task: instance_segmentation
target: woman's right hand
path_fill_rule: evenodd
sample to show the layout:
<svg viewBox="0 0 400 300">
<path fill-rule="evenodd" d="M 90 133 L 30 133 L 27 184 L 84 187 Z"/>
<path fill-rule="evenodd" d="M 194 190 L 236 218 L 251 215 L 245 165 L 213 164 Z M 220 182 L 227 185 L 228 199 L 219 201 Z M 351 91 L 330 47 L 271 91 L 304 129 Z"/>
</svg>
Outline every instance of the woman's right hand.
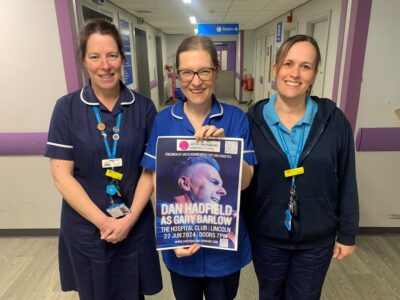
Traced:
<svg viewBox="0 0 400 300">
<path fill-rule="evenodd" d="M 196 130 L 196 131 L 194 136 L 197 142 L 201 141 L 206 140 L 211 137 L 224 137 L 224 129 L 222 128 L 217 128 L 216 126 L 212 125 L 205 125 L 207 126 L 203 126 Z"/>
<path fill-rule="evenodd" d="M 191 256 L 192 255 L 198 251 L 201 247 L 201 246 L 197 244 L 194 244 L 189 247 L 181 248 L 174 249 L 175 253 L 178 258 Z"/>
<path fill-rule="evenodd" d="M 99 228 L 101 235 L 101 239 L 114 244 L 123 241 L 127 237 L 135 222 L 130 214 L 122 218 L 116 219 L 109 217 L 103 228 Z"/>
</svg>

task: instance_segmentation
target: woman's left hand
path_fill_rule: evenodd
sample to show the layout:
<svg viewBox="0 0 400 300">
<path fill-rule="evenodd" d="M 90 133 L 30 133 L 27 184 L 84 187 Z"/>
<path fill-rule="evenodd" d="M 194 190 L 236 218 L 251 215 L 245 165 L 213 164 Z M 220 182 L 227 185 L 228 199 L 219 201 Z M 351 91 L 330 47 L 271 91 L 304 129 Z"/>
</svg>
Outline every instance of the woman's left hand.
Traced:
<svg viewBox="0 0 400 300">
<path fill-rule="evenodd" d="M 195 137 L 196 141 L 202 141 L 207 139 L 210 137 L 224 137 L 224 129 L 222 128 L 218 128 L 213 125 L 205 125 L 207 126 L 203 126 L 196 130 L 194 137 Z"/>
<path fill-rule="evenodd" d="M 110 225 L 105 231 L 101 231 L 101 239 L 114 244 L 122 241 L 126 238 L 133 226 L 134 225 L 130 215 L 128 215 L 124 217 L 119 219 L 113 219 L 113 220 Z"/>
<path fill-rule="evenodd" d="M 334 247 L 333 254 L 333 258 L 340 260 L 344 259 L 345 257 L 353 253 L 356 247 L 355 245 L 350 246 L 341 244 L 337 242 L 336 242 Z"/>
</svg>

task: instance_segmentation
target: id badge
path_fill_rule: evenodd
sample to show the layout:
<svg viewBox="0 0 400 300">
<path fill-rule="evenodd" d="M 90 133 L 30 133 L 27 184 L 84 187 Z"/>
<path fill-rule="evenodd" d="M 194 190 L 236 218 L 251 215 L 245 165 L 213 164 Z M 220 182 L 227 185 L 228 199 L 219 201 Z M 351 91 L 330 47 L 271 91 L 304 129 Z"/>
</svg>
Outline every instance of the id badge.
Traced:
<svg viewBox="0 0 400 300">
<path fill-rule="evenodd" d="M 284 224 L 287 230 L 290 231 L 291 231 L 292 214 L 291 213 L 289 209 L 285 210 L 285 219 Z"/>
<path fill-rule="evenodd" d="M 300 168 L 296 168 L 285 170 L 284 172 L 284 176 L 286 177 L 290 177 L 298 175 L 304 174 L 304 167 L 298 167 Z"/>
<path fill-rule="evenodd" d="M 122 158 L 116 158 L 114 159 L 103 159 L 102 162 L 102 168 L 106 168 L 121 167 L 123 165 L 122 162 Z"/>
<path fill-rule="evenodd" d="M 109 169 L 107 169 L 106 174 L 106 176 L 114 179 L 121 180 L 123 176 L 123 174 Z"/>
<path fill-rule="evenodd" d="M 129 214 L 130 213 L 130 209 L 124 204 L 126 203 L 117 203 L 119 204 L 114 204 L 110 206 L 107 208 L 107 212 L 114 218 L 116 219 L 124 216 Z"/>
</svg>

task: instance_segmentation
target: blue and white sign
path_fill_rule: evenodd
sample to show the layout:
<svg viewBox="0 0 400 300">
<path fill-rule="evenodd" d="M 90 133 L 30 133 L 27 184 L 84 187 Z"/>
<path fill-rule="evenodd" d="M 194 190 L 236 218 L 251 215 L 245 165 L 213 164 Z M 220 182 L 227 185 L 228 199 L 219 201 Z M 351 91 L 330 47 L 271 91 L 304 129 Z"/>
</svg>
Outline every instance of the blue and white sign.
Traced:
<svg viewBox="0 0 400 300">
<path fill-rule="evenodd" d="M 125 54 L 125 60 L 123 68 L 124 70 L 124 82 L 127 86 L 128 85 L 133 83 L 133 79 L 132 64 L 131 54 Z"/>
<path fill-rule="evenodd" d="M 283 28 L 282 25 L 282 21 L 277 23 L 276 32 L 276 43 L 281 43 L 282 41 L 282 32 Z"/>
<path fill-rule="evenodd" d="M 120 35 L 121 35 L 123 51 L 125 55 L 125 60 L 123 68 L 124 70 L 124 83 L 127 85 L 134 83 L 133 82 L 132 59 L 131 54 L 131 42 L 129 26 L 129 22 L 121 18 L 120 18 L 119 22 L 120 28 Z"/>
<path fill-rule="evenodd" d="M 201 34 L 206 35 L 235 35 L 239 34 L 239 24 L 198 24 L 198 34 L 201 35 Z"/>
</svg>

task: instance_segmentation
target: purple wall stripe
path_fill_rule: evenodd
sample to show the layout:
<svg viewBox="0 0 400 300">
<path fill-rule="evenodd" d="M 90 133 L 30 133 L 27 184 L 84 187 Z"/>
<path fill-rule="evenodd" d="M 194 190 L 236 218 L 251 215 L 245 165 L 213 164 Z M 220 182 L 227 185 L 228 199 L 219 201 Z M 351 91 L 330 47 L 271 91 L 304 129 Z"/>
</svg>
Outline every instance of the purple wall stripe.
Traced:
<svg viewBox="0 0 400 300">
<path fill-rule="evenodd" d="M 356 142 L 356 147 L 357 151 L 400 151 L 400 128 L 360 128 L 357 135 Z"/>
<path fill-rule="evenodd" d="M 343 45 L 345 33 L 346 18 L 347 12 L 348 0 L 342 0 L 341 4 L 340 21 L 339 25 L 338 42 L 337 46 L 336 63 L 335 69 L 333 86 L 332 99 L 333 101 L 337 102 L 338 91 L 340 76 L 342 57 L 343 49 Z"/>
<path fill-rule="evenodd" d="M 73 32 L 74 27 L 71 21 L 73 19 L 73 15 L 71 14 L 72 8 L 69 6 L 73 4 L 68 0 L 54 0 L 56 12 L 59 33 L 60 39 L 64 70 L 67 88 L 68 93 L 79 89 L 81 84 L 80 75 L 77 62 L 75 55 L 75 36 Z"/>
<path fill-rule="evenodd" d="M 243 89 L 242 84 L 241 86 L 243 76 L 244 60 L 244 30 L 240 30 L 240 64 L 239 83 L 240 84 L 239 91 L 239 102 L 242 102 L 243 100 Z"/>
<path fill-rule="evenodd" d="M 354 132 L 357 118 L 358 107 L 360 99 L 360 93 L 366 46 L 370 16 L 372 0 L 352 0 L 348 38 L 344 68 L 343 83 L 341 97 L 341 107 L 348 119 Z"/>
<path fill-rule="evenodd" d="M 75 36 L 73 30 L 74 27 L 71 20 L 73 20 L 72 7 L 72 2 L 68 0 L 54 0 L 57 21 L 61 47 L 64 70 L 67 92 L 71 92 L 80 88 L 81 84 L 80 72 L 75 55 Z M 0 155 L 43 155 L 47 139 L 47 132 L 0 132 Z"/>
<path fill-rule="evenodd" d="M 150 89 L 152 89 L 158 86 L 158 81 L 156 80 L 151 80 L 150 83 Z"/>
<path fill-rule="evenodd" d="M 45 148 L 47 140 L 48 132 L 21 132 L 17 133 L 13 132 L 14 133 L 0 133 L 0 141 L 1 139 L 0 148 L 0 155 L 43 155 Z"/>
</svg>

